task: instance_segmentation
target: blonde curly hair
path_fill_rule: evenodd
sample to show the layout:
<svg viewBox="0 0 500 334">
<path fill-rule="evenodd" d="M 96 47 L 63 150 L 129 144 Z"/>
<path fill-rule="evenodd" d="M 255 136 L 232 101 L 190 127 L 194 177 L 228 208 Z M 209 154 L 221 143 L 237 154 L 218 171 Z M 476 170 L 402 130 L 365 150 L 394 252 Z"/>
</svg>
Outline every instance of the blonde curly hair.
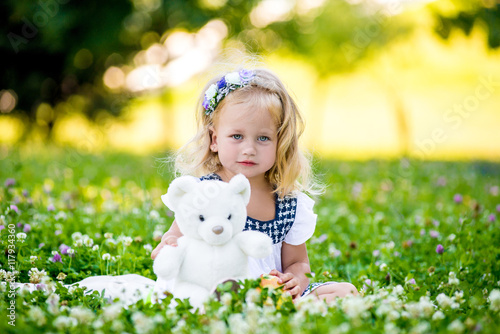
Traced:
<svg viewBox="0 0 500 334">
<path fill-rule="evenodd" d="M 179 149 L 175 156 L 175 168 L 177 173 L 201 176 L 212 173 L 217 173 L 222 167 L 217 152 L 213 152 L 210 148 L 211 142 L 211 128 L 215 127 L 218 118 L 225 106 L 235 104 L 247 104 L 258 110 L 264 108 L 268 110 L 278 126 L 276 160 L 272 168 L 266 172 L 265 176 L 279 197 L 291 196 L 301 191 L 306 191 L 312 194 L 318 193 L 318 188 L 312 177 L 310 162 L 299 148 L 299 138 L 304 129 L 304 122 L 295 103 L 278 77 L 270 71 L 265 69 L 254 69 L 255 75 L 249 84 L 230 93 L 219 103 L 213 112 L 207 115 L 202 105 L 204 93 L 211 84 L 216 83 L 220 77 L 212 78 L 203 89 L 197 105 L 197 133 L 188 143 Z"/>
</svg>

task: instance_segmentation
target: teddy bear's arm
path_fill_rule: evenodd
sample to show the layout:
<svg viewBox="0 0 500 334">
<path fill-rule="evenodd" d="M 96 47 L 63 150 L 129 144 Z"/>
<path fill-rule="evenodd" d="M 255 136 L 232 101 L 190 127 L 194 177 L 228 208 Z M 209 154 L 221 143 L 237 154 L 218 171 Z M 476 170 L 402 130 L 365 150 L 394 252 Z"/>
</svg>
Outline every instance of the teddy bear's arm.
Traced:
<svg viewBox="0 0 500 334">
<path fill-rule="evenodd" d="M 153 265 L 153 270 L 155 274 L 163 279 L 168 280 L 177 276 L 184 258 L 186 246 L 186 243 L 179 242 L 179 246 L 175 247 L 167 245 L 163 247 L 160 251 L 158 255 L 155 259 Z"/>
<path fill-rule="evenodd" d="M 265 234 L 260 232 L 254 231 L 243 231 L 235 236 L 235 238 L 242 251 L 247 255 L 256 258 L 264 258 L 268 256 L 272 253 L 272 240 Z"/>
</svg>

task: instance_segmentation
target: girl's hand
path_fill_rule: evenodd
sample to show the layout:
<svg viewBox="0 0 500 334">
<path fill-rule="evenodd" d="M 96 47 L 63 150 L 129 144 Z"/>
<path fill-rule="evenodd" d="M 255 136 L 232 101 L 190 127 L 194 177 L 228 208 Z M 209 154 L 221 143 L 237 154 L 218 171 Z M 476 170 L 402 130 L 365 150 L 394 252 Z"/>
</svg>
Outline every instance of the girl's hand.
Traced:
<svg viewBox="0 0 500 334">
<path fill-rule="evenodd" d="M 164 238 L 161 241 L 153 251 L 152 250 L 151 258 L 154 260 L 162 248 L 166 245 L 173 246 L 171 247 L 176 247 L 178 246 L 177 241 L 178 237 L 173 235 L 171 235 Z"/>
<path fill-rule="evenodd" d="M 301 290 L 299 284 L 299 280 L 291 273 L 282 273 L 274 269 L 268 274 L 279 277 L 279 282 L 280 284 L 284 284 L 284 291 L 286 291 L 291 294 L 292 297 L 294 301 L 298 299 L 299 298 L 301 294 Z"/>
</svg>

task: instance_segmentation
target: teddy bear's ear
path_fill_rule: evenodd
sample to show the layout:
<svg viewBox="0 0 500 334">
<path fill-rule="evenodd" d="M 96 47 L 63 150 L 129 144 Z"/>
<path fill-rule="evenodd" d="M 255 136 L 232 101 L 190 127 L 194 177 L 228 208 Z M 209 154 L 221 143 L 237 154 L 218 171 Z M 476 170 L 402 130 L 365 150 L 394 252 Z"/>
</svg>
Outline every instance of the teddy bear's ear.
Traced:
<svg viewBox="0 0 500 334">
<path fill-rule="evenodd" d="M 193 189 L 197 185 L 198 181 L 197 177 L 189 176 L 181 176 L 181 177 L 174 179 L 171 183 L 166 194 L 162 195 L 161 198 L 164 204 L 170 209 L 175 212 L 178 207 L 178 205 L 184 195 Z"/>
<path fill-rule="evenodd" d="M 251 188 L 248 180 L 245 176 L 241 174 L 237 174 L 229 181 L 229 185 L 231 190 L 236 194 L 241 195 L 245 203 L 245 205 L 247 205 L 250 199 Z"/>
</svg>

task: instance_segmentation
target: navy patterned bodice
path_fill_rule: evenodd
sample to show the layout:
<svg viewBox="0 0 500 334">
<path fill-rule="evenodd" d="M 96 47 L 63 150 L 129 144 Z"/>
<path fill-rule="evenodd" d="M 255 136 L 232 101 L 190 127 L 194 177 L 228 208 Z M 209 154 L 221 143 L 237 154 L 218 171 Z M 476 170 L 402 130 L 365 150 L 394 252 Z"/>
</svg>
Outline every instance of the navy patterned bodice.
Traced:
<svg viewBox="0 0 500 334">
<path fill-rule="evenodd" d="M 275 217 L 273 220 L 265 221 L 260 221 L 247 216 L 247 221 L 244 230 L 249 230 L 258 231 L 267 234 L 272 240 L 274 244 L 282 242 L 292 226 L 295 220 L 297 201 L 297 197 L 286 197 L 282 199 L 275 195 L 275 201 L 276 205 L 275 210 Z M 221 177 L 217 174 L 214 173 L 200 177 L 200 180 L 217 180 L 222 181 Z"/>
</svg>

